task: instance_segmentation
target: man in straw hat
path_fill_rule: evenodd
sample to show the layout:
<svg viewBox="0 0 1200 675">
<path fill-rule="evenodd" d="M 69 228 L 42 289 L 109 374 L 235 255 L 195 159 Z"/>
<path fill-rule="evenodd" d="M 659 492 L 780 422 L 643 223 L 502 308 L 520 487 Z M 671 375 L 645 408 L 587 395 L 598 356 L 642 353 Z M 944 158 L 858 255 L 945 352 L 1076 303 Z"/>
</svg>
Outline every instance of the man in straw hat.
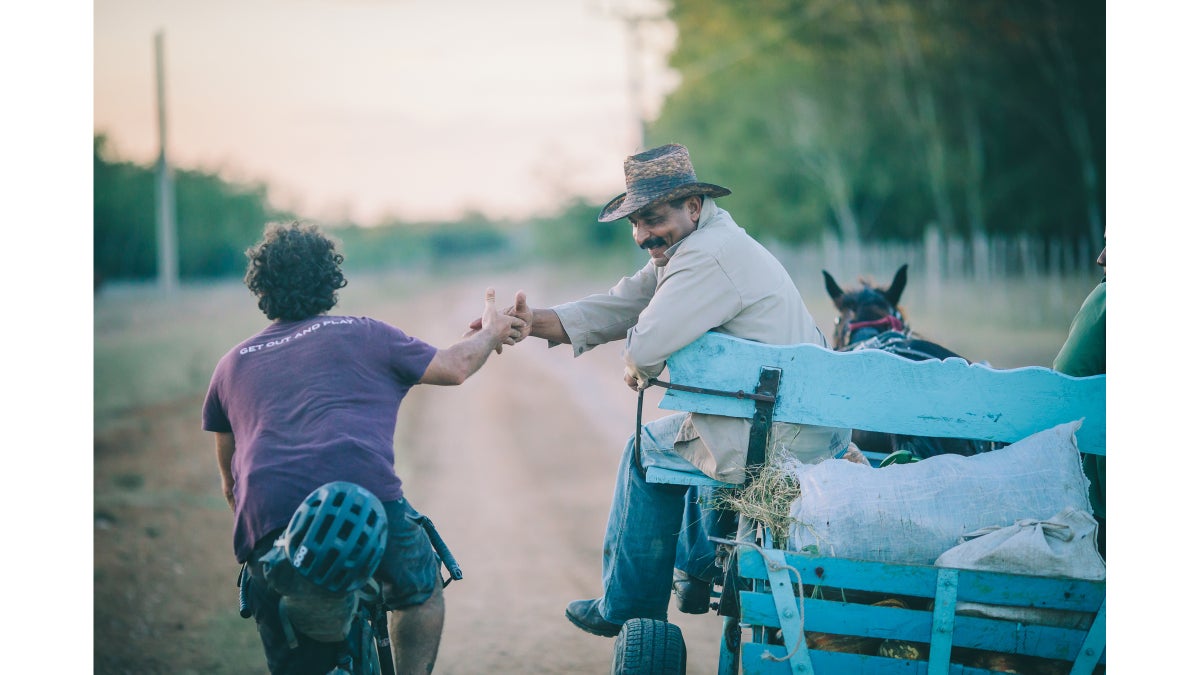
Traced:
<svg viewBox="0 0 1200 675">
<path fill-rule="evenodd" d="M 713 199 L 731 194 L 725 187 L 698 181 L 686 147 L 672 143 L 628 157 L 624 165 L 627 190 L 610 201 L 597 217 L 601 223 L 628 217 L 636 244 L 650 253 L 649 263 L 605 292 L 550 308 L 531 308 L 524 302 L 507 310 L 525 321 L 521 333 L 572 346 L 576 357 L 602 343 L 623 339 L 624 381 L 636 391 L 662 372 L 667 357 L 711 330 L 769 344 L 826 343 L 787 271 L 774 256 L 746 233 Z M 566 609 L 567 619 L 587 632 L 612 638 L 629 618 L 665 619 L 673 584 L 681 611 L 704 614 L 709 608 L 714 552 L 708 533 L 728 535 L 729 517 L 720 522 L 713 509 L 700 509 L 702 493 L 677 485 L 647 483 L 642 467 L 658 466 L 705 475 L 733 484 L 744 481 L 750 420 L 681 412 L 644 424 L 641 441 L 641 466 L 635 466 L 633 437 L 625 445 L 603 544 L 603 597 L 571 602 Z M 776 423 L 771 430 L 770 448 L 782 448 L 802 461 L 814 462 L 837 455 L 848 446 L 849 430 Z"/>
</svg>

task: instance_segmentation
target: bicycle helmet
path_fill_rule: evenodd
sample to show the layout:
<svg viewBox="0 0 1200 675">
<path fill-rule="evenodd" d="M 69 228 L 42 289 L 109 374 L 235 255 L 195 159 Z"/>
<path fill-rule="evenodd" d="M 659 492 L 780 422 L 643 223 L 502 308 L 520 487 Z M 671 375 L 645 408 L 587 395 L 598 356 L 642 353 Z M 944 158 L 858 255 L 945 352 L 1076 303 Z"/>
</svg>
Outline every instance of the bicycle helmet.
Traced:
<svg viewBox="0 0 1200 675">
<path fill-rule="evenodd" d="M 284 548 L 291 565 L 306 579 L 330 592 L 354 591 L 363 586 L 376 570 L 383 556 L 388 529 L 387 519 L 382 503 L 370 492 L 355 483 L 336 481 L 321 486 L 308 495 L 294 513 L 284 533 Z"/>
</svg>

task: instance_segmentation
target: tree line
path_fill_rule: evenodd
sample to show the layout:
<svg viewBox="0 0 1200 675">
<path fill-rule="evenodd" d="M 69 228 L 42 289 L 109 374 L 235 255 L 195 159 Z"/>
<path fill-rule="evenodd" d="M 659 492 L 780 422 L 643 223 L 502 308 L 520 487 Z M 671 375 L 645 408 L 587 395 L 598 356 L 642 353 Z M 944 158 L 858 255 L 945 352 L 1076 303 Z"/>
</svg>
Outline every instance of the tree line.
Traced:
<svg viewBox="0 0 1200 675">
<path fill-rule="evenodd" d="M 848 241 L 917 240 L 931 223 L 948 236 L 1019 235 L 1072 240 L 1084 235 L 1099 250 L 1104 229 L 1105 91 L 1105 4 L 1062 0 L 986 0 L 966 2 L 943 0 L 761 0 L 750 12 L 740 0 L 675 0 L 668 14 L 680 34 L 669 64 L 681 74 L 681 86 L 666 99 L 660 118 L 648 127 L 648 146 L 679 139 L 689 146 L 704 175 L 721 178 L 735 193 L 725 199 L 741 224 L 757 234 L 791 242 L 818 241 L 827 230 Z"/>
<path fill-rule="evenodd" d="M 180 277 L 191 279 L 223 277 L 244 272 L 246 260 L 243 251 L 260 235 L 265 222 L 290 218 L 291 214 L 273 208 L 268 201 L 266 183 L 242 184 L 228 181 L 216 174 L 199 170 L 177 169 L 173 172 Z M 113 157 L 104 134 L 94 135 L 93 178 L 93 266 L 97 287 L 106 280 L 152 278 L 157 274 L 156 168 Z"/>
<path fill-rule="evenodd" d="M 261 237 L 265 223 L 289 221 L 304 217 L 270 205 L 267 183 L 237 183 L 203 170 L 176 169 L 173 173 L 179 276 L 192 281 L 243 275 L 246 264 L 245 250 Z M 94 135 L 93 180 L 93 265 L 96 290 L 109 280 L 150 280 L 157 275 L 156 166 L 138 164 L 112 156 L 105 134 Z M 349 265 L 360 270 L 385 269 L 398 265 L 423 265 L 434 267 L 446 261 L 501 254 L 513 248 L 518 238 L 514 236 L 512 224 L 492 221 L 480 214 L 470 214 L 454 222 L 384 222 L 368 228 L 351 222 L 323 224 L 338 239 Z M 534 231 L 543 232 L 552 250 L 560 228 L 546 221 L 578 216 L 578 211 L 568 208 L 560 215 L 530 223 Z"/>
</svg>

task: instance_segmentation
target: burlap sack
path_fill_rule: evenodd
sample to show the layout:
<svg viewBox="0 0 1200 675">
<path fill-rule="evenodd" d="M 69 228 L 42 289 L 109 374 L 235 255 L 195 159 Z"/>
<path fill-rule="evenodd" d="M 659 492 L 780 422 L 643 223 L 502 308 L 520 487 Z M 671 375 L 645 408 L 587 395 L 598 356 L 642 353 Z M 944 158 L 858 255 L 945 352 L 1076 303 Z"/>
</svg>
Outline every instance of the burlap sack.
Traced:
<svg viewBox="0 0 1200 675">
<path fill-rule="evenodd" d="M 1006 526 L 1026 517 L 1045 521 L 1068 507 L 1090 514 L 1087 485 L 1074 435 L 1080 424 L 1078 420 L 1047 429 L 1004 448 L 974 456 L 940 455 L 909 464 L 896 464 L 876 469 L 846 461 L 825 461 L 815 465 L 789 464 L 802 495 L 793 502 L 791 514 L 795 521 L 788 540 L 791 550 L 814 550 L 823 555 L 887 562 L 930 564 L 967 534 L 988 526 Z"/>
<path fill-rule="evenodd" d="M 1040 576 L 1104 580 L 1107 566 L 1098 551 L 1096 542 L 1097 522 L 1091 515 L 1069 507 L 1047 520 L 1022 519 L 1009 526 L 987 528 L 967 534 L 961 543 L 942 554 L 934 563 L 938 566 L 965 569 L 1004 572 Z M 957 614 L 1010 620 L 1024 623 L 1083 629 L 1089 628 L 1093 617 L 1088 613 L 1036 608 L 989 605 L 971 602 L 959 602 L 956 607 Z"/>
</svg>

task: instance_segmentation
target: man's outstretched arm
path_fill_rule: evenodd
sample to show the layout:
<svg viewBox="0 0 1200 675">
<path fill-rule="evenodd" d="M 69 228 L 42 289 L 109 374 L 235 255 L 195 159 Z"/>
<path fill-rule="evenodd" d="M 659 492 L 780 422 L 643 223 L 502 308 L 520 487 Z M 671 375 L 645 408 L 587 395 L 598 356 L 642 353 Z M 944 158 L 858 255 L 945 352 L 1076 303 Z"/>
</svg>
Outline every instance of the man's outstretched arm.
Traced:
<svg viewBox="0 0 1200 675">
<path fill-rule="evenodd" d="M 495 290 L 490 288 L 486 290 L 484 314 L 477 321 L 479 325 L 451 347 L 437 351 L 419 382 L 423 384 L 448 385 L 459 385 L 481 368 L 493 350 L 498 350 L 505 344 L 511 345 L 520 340 L 525 330 L 525 322 L 521 318 L 498 312 L 495 306 Z"/>
<path fill-rule="evenodd" d="M 531 336 L 545 339 L 553 343 L 570 344 L 570 339 L 565 330 L 557 313 L 553 309 L 539 308 L 529 308 L 526 295 L 523 291 L 518 291 L 515 297 L 514 304 L 503 310 L 504 314 L 518 318 L 523 322 L 517 342 Z M 469 324 L 469 331 L 481 330 L 482 318 L 477 318 Z"/>
</svg>

